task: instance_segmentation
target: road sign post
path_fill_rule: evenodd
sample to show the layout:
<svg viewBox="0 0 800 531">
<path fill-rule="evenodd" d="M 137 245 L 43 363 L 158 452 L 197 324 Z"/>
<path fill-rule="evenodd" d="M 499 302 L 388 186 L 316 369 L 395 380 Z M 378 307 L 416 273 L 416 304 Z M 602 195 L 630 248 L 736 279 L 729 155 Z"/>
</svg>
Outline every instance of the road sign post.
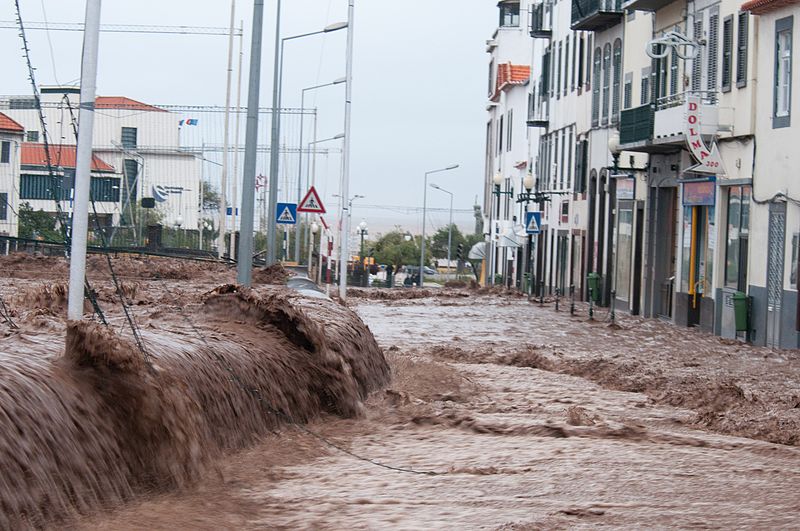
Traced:
<svg viewBox="0 0 800 531">
<path fill-rule="evenodd" d="M 525 229 L 527 234 L 539 234 L 541 231 L 541 212 L 527 212 L 525 220 Z"/>
<path fill-rule="evenodd" d="M 297 224 L 297 205 L 294 203 L 277 203 L 275 220 L 277 224 L 292 225 Z"/>
</svg>

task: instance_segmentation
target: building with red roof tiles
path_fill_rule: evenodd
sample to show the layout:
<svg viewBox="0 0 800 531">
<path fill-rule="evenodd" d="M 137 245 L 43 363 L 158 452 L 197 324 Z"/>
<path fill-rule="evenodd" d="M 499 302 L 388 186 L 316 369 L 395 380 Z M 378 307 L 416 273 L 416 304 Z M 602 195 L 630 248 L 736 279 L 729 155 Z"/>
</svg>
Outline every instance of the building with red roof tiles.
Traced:
<svg viewBox="0 0 800 531">
<path fill-rule="evenodd" d="M 20 145 L 23 138 L 24 128 L 17 122 L 4 114 L 0 112 L 0 235 L 18 236 L 18 220 L 16 214 L 18 207 L 18 197 L 16 184 L 20 167 Z"/>
<path fill-rule="evenodd" d="M 55 168 L 63 168 L 74 169 L 76 166 L 76 156 L 77 150 L 75 145 L 49 145 L 49 150 L 45 150 L 45 145 L 41 143 L 22 143 L 21 148 L 21 166 L 32 168 L 48 168 L 48 163 Z M 92 160 L 92 171 L 100 173 L 115 173 L 115 168 L 103 160 L 95 154 Z"/>
<path fill-rule="evenodd" d="M 203 154 L 181 146 L 181 124 L 187 117 L 125 96 L 97 96 L 93 140 L 93 188 L 104 212 L 113 215 L 112 224 L 123 222 L 129 225 L 138 210 L 137 206 L 143 198 L 153 199 L 161 217 L 166 224 L 173 225 L 177 222 L 190 229 L 199 227 Z M 19 186 L 23 196 L 37 208 L 49 211 L 54 208 L 47 172 L 47 155 L 41 142 L 43 138 L 40 121 L 34 99 L 28 96 L 11 96 L 0 100 L 0 110 L 24 128 L 26 144 L 22 154 L 22 173 Z M 76 141 L 72 117 L 78 113 L 80 87 L 70 86 L 41 87 L 42 108 L 51 143 L 49 155 L 56 172 L 67 180 L 59 188 L 66 198 L 71 192 L 69 179 L 75 164 Z M 191 124 L 193 132 L 199 128 L 195 118 Z"/>
<path fill-rule="evenodd" d="M 0 132 L 20 133 L 24 133 L 24 127 L 6 115 L 0 112 Z"/>
</svg>

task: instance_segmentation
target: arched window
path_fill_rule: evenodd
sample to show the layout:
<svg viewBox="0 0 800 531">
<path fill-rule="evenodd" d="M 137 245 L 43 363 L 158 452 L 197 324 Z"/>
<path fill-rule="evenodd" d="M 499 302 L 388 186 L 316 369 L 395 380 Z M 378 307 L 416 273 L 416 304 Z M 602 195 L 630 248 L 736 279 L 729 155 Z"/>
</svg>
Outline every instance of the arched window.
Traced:
<svg viewBox="0 0 800 531">
<path fill-rule="evenodd" d="M 592 126 L 595 126 L 599 125 L 600 95 L 600 82 L 599 84 L 601 67 L 601 50 L 598 46 L 594 51 L 593 66 L 592 104 Z"/>
<path fill-rule="evenodd" d="M 612 123 L 617 123 L 619 116 L 620 106 L 621 74 L 621 58 L 622 46 L 621 39 L 617 39 L 614 43 L 613 48 L 613 81 L 612 104 L 612 114 L 611 119 Z"/>
<path fill-rule="evenodd" d="M 607 43 L 605 44 L 603 52 L 603 87 L 602 110 L 602 120 L 603 124 L 608 123 L 610 98 L 611 64 L 611 44 Z"/>
</svg>

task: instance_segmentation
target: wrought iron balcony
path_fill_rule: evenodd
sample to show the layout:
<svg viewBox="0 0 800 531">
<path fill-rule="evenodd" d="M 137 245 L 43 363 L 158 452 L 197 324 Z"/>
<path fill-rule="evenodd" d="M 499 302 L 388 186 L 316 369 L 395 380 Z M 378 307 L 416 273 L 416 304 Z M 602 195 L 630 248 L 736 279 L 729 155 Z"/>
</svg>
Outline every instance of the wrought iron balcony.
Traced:
<svg viewBox="0 0 800 531">
<path fill-rule="evenodd" d="M 609 28 L 621 22 L 623 18 L 624 14 L 621 4 L 621 0 L 572 0 L 571 25 L 571 29 L 575 30 L 596 31 L 601 31 Z"/>
<path fill-rule="evenodd" d="M 551 38 L 552 32 L 552 26 L 551 22 L 552 14 L 551 10 L 545 10 L 545 3 L 540 3 L 531 5 L 529 9 L 529 32 L 531 37 L 536 38 Z"/>
<path fill-rule="evenodd" d="M 528 113 L 527 124 L 528 127 L 536 127 L 547 128 L 549 125 L 549 105 L 545 100 L 535 109 L 529 109 Z"/>
<path fill-rule="evenodd" d="M 659 98 L 655 104 L 649 104 L 634 108 L 623 110 L 620 115 L 620 143 L 626 150 L 649 152 L 653 153 L 674 150 L 676 145 L 685 143 L 686 113 L 686 96 L 691 93 L 700 97 L 702 122 L 700 126 L 700 133 L 704 136 L 715 136 L 721 131 L 730 131 L 733 120 L 733 109 L 721 108 L 718 104 L 718 93 L 711 91 L 697 91 L 680 93 Z"/>
</svg>

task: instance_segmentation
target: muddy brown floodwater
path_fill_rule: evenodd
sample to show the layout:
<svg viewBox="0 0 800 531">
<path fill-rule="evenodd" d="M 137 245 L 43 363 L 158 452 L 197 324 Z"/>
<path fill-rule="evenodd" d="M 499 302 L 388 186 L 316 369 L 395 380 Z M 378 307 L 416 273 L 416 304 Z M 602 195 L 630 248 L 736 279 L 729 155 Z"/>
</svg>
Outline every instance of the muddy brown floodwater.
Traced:
<svg viewBox="0 0 800 531">
<path fill-rule="evenodd" d="M 262 529 L 270 528 L 359 529 L 552 529 L 598 527 L 635 528 L 796 528 L 800 511 L 800 353 L 756 348 L 656 321 L 621 315 L 618 328 L 601 321 L 587 322 L 586 308 L 578 305 L 579 316 L 529 303 L 519 296 L 463 290 L 429 290 L 423 296 L 364 292 L 349 302 L 374 335 L 391 368 L 392 380 L 350 411 L 322 407 L 307 415 L 309 432 L 286 423 L 275 424 L 245 444 L 216 454 L 199 479 L 179 488 L 142 491 L 65 523 L 77 529 Z M 164 321 L 172 334 L 189 333 L 173 316 L 163 315 L 161 285 L 136 273 L 127 281 L 136 286 L 134 311 L 141 315 L 154 342 Z M 58 306 L 58 293 L 42 294 L 40 276 L 15 281 L 15 286 L 33 293 L 28 299 L 10 296 L 9 284 L 0 284 L 17 318 L 44 328 L 56 326 L 53 312 L 26 310 L 25 299 Z M 225 316 L 241 315 L 232 309 L 248 302 L 213 298 L 212 310 L 197 319 L 222 342 L 227 341 Z M 227 272 L 170 283 L 200 311 L 206 296 Z M 331 308 L 306 326 L 321 331 L 343 317 Z M 239 316 L 234 319 L 241 334 L 264 320 Z M 380 367 L 358 366 L 357 355 L 347 363 L 356 370 L 380 376 Z M 374 463 L 432 474 L 396 471 Z M 362 460 L 323 443 L 328 440 Z M 328 303 L 303 302 L 309 309 Z"/>
</svg>

